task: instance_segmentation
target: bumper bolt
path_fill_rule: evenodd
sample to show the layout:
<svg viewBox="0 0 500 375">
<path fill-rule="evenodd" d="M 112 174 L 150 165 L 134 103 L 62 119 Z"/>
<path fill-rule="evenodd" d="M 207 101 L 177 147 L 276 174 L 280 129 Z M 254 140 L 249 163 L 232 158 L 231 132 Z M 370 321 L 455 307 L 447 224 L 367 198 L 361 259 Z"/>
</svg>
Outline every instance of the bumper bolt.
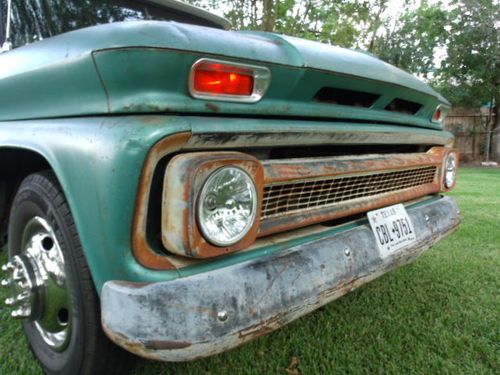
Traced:
<svg viewBox="0 0 500 375">
<path fill-rule="evenodd" d="M 228 317 L 228 315 L 227 311 L 223 310 L 217 313 L 217 318 L 220 322 L 224 322 L 227 321 Z"/>
<path fill-rule="evenodd" d="M 23 292 L 18 295 L 17 294 L 16 301 L 20 302 L 25 301 L 29 298 L 29 294 L 27 292 Z"/>
</svg>

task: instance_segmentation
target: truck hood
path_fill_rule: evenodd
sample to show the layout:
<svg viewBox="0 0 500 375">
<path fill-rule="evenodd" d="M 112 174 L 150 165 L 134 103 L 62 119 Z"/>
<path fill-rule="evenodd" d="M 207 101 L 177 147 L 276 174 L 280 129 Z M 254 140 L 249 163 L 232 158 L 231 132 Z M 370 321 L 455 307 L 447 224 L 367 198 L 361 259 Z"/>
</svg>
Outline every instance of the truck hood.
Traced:
<svg viewBox="0 0 500 375">
<path fill-rule="evenodd" d="M 20 100 L 24 107 L 33 95 L 36 101 L 27 114 L 31 117 L 53 117 L 110 113 L 149 112 L 211 112 L 248 115 L 299 116 L 393 122 L 428 127 L 437 127 L 429 120 L 437 103 L 449 104 L 443 97 L 417 78 L 368 54 L 292 37 L 269 33 L 228 31 L 173 22 L 141 21 L 108 24 L 79 30 L 64 34 L 0 55 L 0 104 L 0 120 L 19 106 L 13 99 Z M 187 93 L 187 77 L 190 66 L 200 57 L 214 57 L 266 65 L 272 70 L 272 81 L 268 95 L 258 104 L 213 103 L 192 99 Z M 322 87 L 337 87 L 378 93 L 381 97 L 372 108 L 357 108 L 313 102 L 314 93 Z M 394 98 L 420 103 L 423 107 L 413 116 L 383 110 L 385 106 Z M 57 112 L 48 105 L 47 100 L 59 100 Z M 304 95 L 304 91 L 311 87 L 315 90 Z"/>
</svg>

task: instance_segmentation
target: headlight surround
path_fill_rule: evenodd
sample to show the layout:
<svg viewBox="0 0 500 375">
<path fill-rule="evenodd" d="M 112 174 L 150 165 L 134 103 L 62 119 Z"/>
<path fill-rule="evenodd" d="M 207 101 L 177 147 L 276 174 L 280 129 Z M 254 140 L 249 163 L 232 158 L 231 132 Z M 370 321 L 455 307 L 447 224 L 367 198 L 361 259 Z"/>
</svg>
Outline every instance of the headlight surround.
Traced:
<svg viewBox="0 0 500 375">
<path fill-rule="evenodd" d="M 176 155 L 170 160 L 165 171 L 163 189 L 161 222 L 162 230 L 162 245 L 171 253 L 194 258 L 209 258 L 232 253 L 250 247 L 258 237 L 260 226 L 260 215 L 264 186 L 264 167 L 254 156 L 238 152 L 216 151 L 202 151 Z M 232 230 L 224 238 L 213 225 L 221 217 Z M 228 202 L 229 190 L 230 185 L 235 192 L 237 185 L 243 192 L 232 202 Z M 222 179 L 218 182 L 217 177 L 224 177 L 221 172 L 228 172 L 230 177 L 223 189 L 215 190 L 212 186 L 223 184 Z M 224 210 L 215 216 L 216 210 L 226 207 L 226 201 L 231 210 Z M 234 174 L 236 181 L 230 180 Z"/>
<path fill-rule="evenodd" d="M 444 164 L 443 177 L 443 182 L 446 189 L 450 189 L 454 187 L 456 181 L 457 167 L 458 163 L 457 154 L 454 152 L 450 152 L 446 157 Z"/>
<path fill-rule="evenodd" d="M 243 239 L 253 226 L 255 221 L 258 205 L 258 196 L 254 181 L 250 175 L 242 169 L 233 165 L 222 167 L 211 173 L 204 183 L 198 197 L 197 214 L 198 224 L 203 235 L 207 241 L 217 246 L 231 246 Z"/>
</svg>

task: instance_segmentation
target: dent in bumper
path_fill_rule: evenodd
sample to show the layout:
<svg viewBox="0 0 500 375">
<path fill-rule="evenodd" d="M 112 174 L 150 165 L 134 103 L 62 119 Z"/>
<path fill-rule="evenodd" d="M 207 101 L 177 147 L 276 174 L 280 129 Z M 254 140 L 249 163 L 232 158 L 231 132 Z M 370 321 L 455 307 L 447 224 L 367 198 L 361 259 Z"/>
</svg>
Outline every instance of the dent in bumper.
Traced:
<svg viewBox="0 0 500 375">
<path fill-rule="evenodd" d="M 368 223 L 326 238 L 291 247 L 286 250 L 266 257 L 229 266 L 221 269 L 171 281 L 143 285 L 117 281 L 106 282 L 101 295 L 103 328 L 112 340 L 127 350 L 146 358 L 169 361 L 182 361 L 205 357 L 225 351 L 274 330 L 370 281 L 393 268 L 411 261 L 453 230 L 460 222 L 457 206 L 451 198 L 445 197 L 430 203 L 409 209 L 409 214 L 416 230 L 418 242 L 415 246 L 400 251 L 389 258 L 381 258 Z"/>
</svg>

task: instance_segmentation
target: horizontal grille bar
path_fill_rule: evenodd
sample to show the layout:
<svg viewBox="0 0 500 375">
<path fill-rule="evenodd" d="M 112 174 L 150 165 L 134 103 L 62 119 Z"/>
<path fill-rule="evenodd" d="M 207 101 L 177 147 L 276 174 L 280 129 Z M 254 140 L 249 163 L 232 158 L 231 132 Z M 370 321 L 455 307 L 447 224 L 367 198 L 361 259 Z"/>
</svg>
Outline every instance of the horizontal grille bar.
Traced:
<svg viewBox="0 0 500 375">
<path fill-rule="evenodd" d="M 262 220 L 290 213 L 326 207 L 339 203 L 361 198 L 374 197 L 384 193 L 395 192 L 435 182 L 437 166 L 422 167 L 402 170 L 377 172 L 361 175 L 351 175 L 339 177 L 326 177 L 283 183 L 266 185 L 264 189 L 263 206 L 261 216 Z"/>
</svg>

